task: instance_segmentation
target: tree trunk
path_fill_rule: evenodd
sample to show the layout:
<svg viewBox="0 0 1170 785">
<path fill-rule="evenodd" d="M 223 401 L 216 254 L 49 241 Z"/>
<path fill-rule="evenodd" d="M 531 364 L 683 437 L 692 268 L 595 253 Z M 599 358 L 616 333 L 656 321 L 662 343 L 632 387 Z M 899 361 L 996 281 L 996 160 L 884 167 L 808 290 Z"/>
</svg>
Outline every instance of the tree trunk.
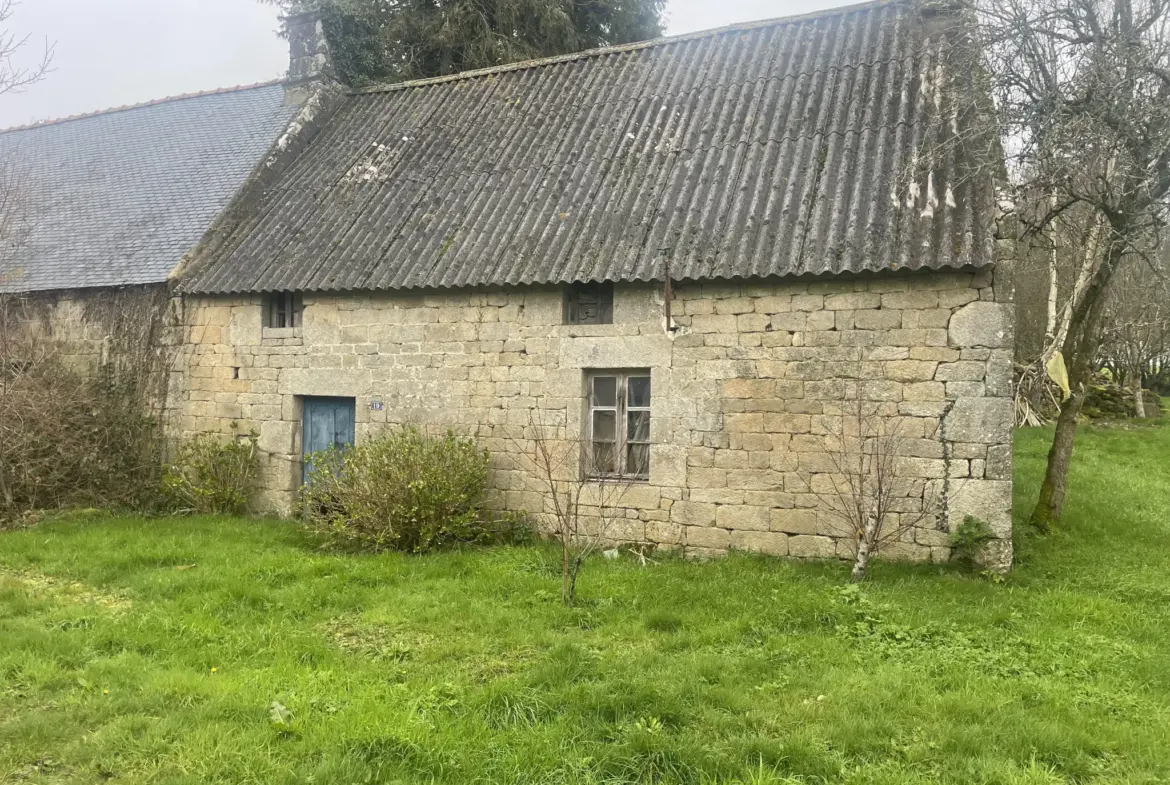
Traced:
<svg viewBox="0 0 1170 785">
<path fill-rule="evenodd" d="M 1077 422 L 1084 399 L 1084 392 L 1078 388 L 1061 406 L 1052 445 L 1048 454 L 1047 466 L 1038 501 L 1031 515 L 1031 522 L 1040 532 L 1049 533 L 1059 520 L 1067 489 L 1067 476 L 1075 445 Z"/>
<path fill-rule="evenodd" d="M 569 547 L 568 543 L 564 538 L 565 536 L 562 532 L 562 602 L 567 605 L 571 603 L 569 585 Z"/>
<path fill-rule="evenodd" d="M 1112 275 L 1122 260 L 1126 245 L 1114 238 L 1101 268 L 1084 289 L 1083 297 L 1077 307 L 1071 312 L 1067 321 L 1067 332 L 1061 345 L 1066 362 L 1069 366 L 1070 397 L 1062 403 L 1038 501 L 1030 517 L 1031 522 L 1039 531 L 1047 533 L 1059 522 L 1067 489 L 1068 473 L 1074 449 L 1078 421 L 1091 371 L 1091 360 L 1097 348 L 1097 335 L 1102 316 L 1105 297 Z M 1117 237 L 1125 237 L 1122 226 L 1113 228 Z"/>
<path fill-rule="evenodd" d="M 1049 285 L 1047 303 L 1047 314 L 1045 334 L 1045 344 L 1050 345 L 1054 343 L 1056 335 L 1058 314 L 1059 292 L 1059 257 L 1057 241 L 1058 235 L 1053 231 L 1051 239 L 1052 246 L 1049 259 Z M 1051 210 L 1056 208 L 1057 198 L 1055 194 L 1050 194 L 1049 202 Z"/>
<path fill-rule="evenodd" d="M 1134 408 L 1136 417 L 1144 419 L 1146 416 L 1144 401 L 1144 393 L 1141 382 L 1141 374 L 1135 375 L 1134 390 Z"/>
<path fill-rule="evenodd" d="M 1080 415 L 1097 345 L 1105 299 L 1115 272 L 1129 247 L 1127 223 L 1118 223 L 1112 227 L 1108 251 L 1095 275 L 1088 275 L 1089 264 L 1083 267 L 1064 326 L 1067 330 L 1060 344 L 1068 369 L 1068 382 L 1072 393 L 1060 408 L 1060 415 L 1057 419 L 1057 433 L 1053 434 L 1052 449 L 1048 449 L 1048 462 L 1039 496 L 1031 517 L 1032 524 L 1041 531 L 1047 532 L 1060 522 L 1060 512 L 1065 506 L 1065 494 L 1068 489 L 1068 467 L 1073 459 L 1073 448 L 1076 442 L 1076 422 Z M 1090 246 L 1095 250 L 1100 223 L 1095 222 L 1090 234 Z"/>
<path fill-rule="evenodd" d="M 852 583 L 858 583 L 864 581 L 866 577 L 869 563 L 873 553 L 878 528 L 876 516 L 869 515 L 858 542 L 857 554 L 850 579 Z"/>
<path fill-rule="evenodd" d="M 569 580 L 566 604 L 571 607 L 575 604 L 575 592 L 578 578 L 584 559 L 582 556 L 575 556 L 572 563 Z"/>
</svg>

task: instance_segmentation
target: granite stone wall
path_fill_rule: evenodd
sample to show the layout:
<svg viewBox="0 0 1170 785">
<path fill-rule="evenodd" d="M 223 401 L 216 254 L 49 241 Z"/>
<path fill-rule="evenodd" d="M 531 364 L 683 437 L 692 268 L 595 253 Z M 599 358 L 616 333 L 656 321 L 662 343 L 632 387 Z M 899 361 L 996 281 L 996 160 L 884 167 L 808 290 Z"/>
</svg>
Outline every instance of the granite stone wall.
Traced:
<svg viewBox="0 0 1170 785">
<path fill-rule="evenodd" d="M 183 305 L 184 353 L 171 382 L 172 423 L 185 434 L 256 429 L 265 456 L 260 505 L 277 512 L 288 511 L 301 478 L 302 401 L 305 396 L 344 396 L 356 399 L 358 442 L 381 428 L 400 423 L 455 427 L 476 436 L 493 455 L 493 504 L 540 514 L 547 504 L 518 455 L 515 437 L 534 417 L 572 441 L 585 431 L 585 374 L 591 369 L 649 369 L 652 378 L 651 461 L 648 481 L 634 484 L 622 499 L 625 518 L 609 532 L 616 542 L 647 543 L 705 557 L 736 549 L 797 557 L 850 557 L 849 529 L 827 500 L 840 480 L 840 463 L 860 406 L 869 422 L 897 432 L 898 515 L 917 524 L 886 549 L 886 557 L 925 561 L 949 559 L 948 532 L 969 514 L 988 522 L 998 538 L 987 551 L 990 566 L 1006 569 L 1011 560 L 1012 305 L 998 300 L 990 271 L 972 270 L 806 280 L 682 283 L 674 286 L 673 329 L 665 329 L 662 285 L 617 285 L 613 325 L 563 325 L 563 291 L 553 288 L 378 294 L 305 295 L 303 327 L 281 330 L 262 327 L 262 296 L 187 298 Z"/>
<path fill-rule="evenodd" d="M 173 322 L 167 285 L 152 285 L 39 292 L 24 294 L 0 294 L 0 329 L 10 331 L 10 338 L 19 338 L 42 351 L 50 351 L 67 366 L 80 373 L 90 373 L 103 364 L 116 361 L 133 361 L 136 367 L 142 365 L 141 359 L 157 359 L 157 364 L 164 363 L 174 342 Z"/>
</svg>

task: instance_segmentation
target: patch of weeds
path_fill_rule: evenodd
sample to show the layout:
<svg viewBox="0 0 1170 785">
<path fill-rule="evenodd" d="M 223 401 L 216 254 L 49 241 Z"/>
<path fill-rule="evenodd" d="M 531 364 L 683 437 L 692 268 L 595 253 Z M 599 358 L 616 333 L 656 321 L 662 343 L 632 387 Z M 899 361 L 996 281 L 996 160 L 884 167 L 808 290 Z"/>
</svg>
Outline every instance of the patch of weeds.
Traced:
<svg viewBox="0 0 1170 785">
<path fill-rule="evenodd" d="M 564 629 L 569 632 L 578 631 L 590 631 L 595 629 L 599 624 L 597 616 L 594 612 L 587 608 L 577 605 L 568 608 L 565 617 Z"/>
<path fill-rule="evenodd" d="M 271 728 L 282 735 L 293 735 L 296 731 L 294 725 L 294 715 L 284 704 L 279 701 L 272 701 L 269 706 L 268 715 L 268 721 Z"/>
<path fill-rule="evenodd" d="M 459 712 L 463 705 L 461 691 L 457 684 L 449 682 L 433 685 L 415 696 L 411 702 L 411 708 L 413 715 L 424 721 L 430 722 L 440 715 L 453 715 Z"/>
<path fill-rule="evenodd" d="M 935 622 L 917 626 L 906 625 L 889 619 L 892 609 L 869 601 L 858 585 L 849 585 L 838 590 L 836 605 L 841 612 L 837 630 L 838 634 L 853 640 L 881 658 L 902 661 L 916 655 L 949 667 L 960 663 L 1001 678 L 1043 678 L 1055 676 L 1089 680 L 1097 676 L 1102 663 L 1136 656 L 1131 646 L 1101 637 L 1094 646 L 1087 639 L 1074 643 L 1067 641 L 1030 640 L 1008 628 L 965 629 L 953 623 Z"/>
<path fill-rule="evenodd" d="M 527 668 L 535 656 L 535 650 L 529 647 L 514 647 L 495 654 L 481 654 L 469 659 L 467 664 L 469 676 L 474 680 L 483 683 L 488 683 L 510 676 Z"/>
<path fill-rule="evenodd" d="M 92 628 L 93 624 L 93 619 L 88 617 L 80 617 L 51 621 L 49 625 L 51 629 L 58 631 L 65 632 L 76 630 L 88 630 Z"/>
<path fill-rule="evenodd" d="M 830 743 L 814 732 L 798 730 L 786 738 L 775 753 L 776 760 L 771 767 L 800 782 L 832 783 L 842 781 L 845 767 L 843 763 L 843 754 Z"/>
<path fill-rule="evenodd" d="M 624 734 L 628 735 L 635 734 L 662 735 L 665 731 L 665 726 L 660 718 L 654 716 L 637 717 L 634 721 L 620 724 L 619 728 Z"/>
<path fill-rule="evenodd" d="M 613 683 L 610 688 L 596 693 L 591 708 L 595 716 L 610 725 L 608 739 L 616 743 L 628 738 L 631 733 L 658 732 L 667 729 L 674 731 L 684 725 L 688 712 L 686 699 L 673 690 L 633 681 Z M 708 693 L 703 693 L 702 698 L 708 697 Z"/>
<path fill-rule="evenodd" d="M 749 770 L 747 774 L 730 782 L 729 785 L 803 785 L 804 780 L 787 777 L 782 774 L 777 767 L 767 766 L 760 760 L 753 769 Z"/>
<path fill-rule="evenodd" d="M 39 782 L 68 782 L 73 780 L 69 769 L 65 764 L 51 756 L 45 755 L 30 763 L 15 772 L 14 782 L 34 781 Z"/>
<path fill-rule="evenodd" d="M 615 746 L 603 767 L 607 782 L 636 784 L 647 783 L 698 783 L 700 779 L 700 769 L 691 758 L 681 742 L 659 731 L 652 732 L 644 727 L 628 733 L 624 742 Z"/>
<path fill-rule="evenodd" d="M 430 748 L 412 739 L 389 735 L 354 743 L 351 754 L 373 770 L 366 781 L 371 782 L 434 782 L 441 778 L 450 778 L 454 781 L 459 781 L 460 761 L 450 754 Z M 387 775 L 404 773 L 409 772 L 409 779 L 392 778 L 387 780 Z"/>
<path fill-rule="evenodd" d="M 396 736 L 385 736 L 379 738 L 361 741 L 354 744 L 351 753 L 367 764 L 374 765 L 389 763 L 397 763 L 405 761 L 417 761 L 422 755 L 422 748 L 414 741 Z"/>
<path fill-rule="evenodd" d="M 757 684 L 752 687 L 752 691 L 758 694 L 771 695 L 778 695 L 783 693 L 788 687 L 791 682 L 791 678 L 786 675 L 783 675 L 764 683 Z"/>
<path fill-rule="evenodd" d="M 674 613 L 667 611 L 658 611 L 650 614 L 646 617 L 645 624 L 647 629 L 654 632 L 667 633 L 675 633 L 681 630 L 683 626 L 683 621 L 681 617 Z"/>
<path fill-rule="evenodd" d="M 325 624 L 325 632 L 336 646 L 346 653 L 358 655 L 381 661 L 402 662 L 411 658 L 419 651 L 433 645 L 434 637 L 426 633 L 397 630 L 387 625 L 363 622 L 353 618 L 342 617 Z"/>
<path fill-rule="evenodd" d="M 550 651 L 542 663 L 532 669 L 534 686 L 550 686 L 559 687 L 563 685 L 593 680 L 598 677 L 596 666 L 599 658 L 596 651 L 568 641 L 557 646 Z"/>
<path fill-rule="evenodd" d="M 341 701 L 330 698 L 313 698 L 308 701 L 309 708 L 314 712 L 326 715 L 336 715 L 343 711 L 348 705 L 348 701 Z"/>
<path fill-rule="evenodd" d="M 766 623 L 756 620 L 751 620 L 741 626 L 739 643 L 748 648 L 766 647 L 775 635 L 774 627 Z"/>
<path fill-rule="evenodd" d="M 517 558 L 510 566 L 515 572 L 543 577 L 554 577 L 559 579 L 561 575 L 561 566 L 559 560 L 559 554 L 554 553 L 550 548 L 516 550 Z M 559 602 L 559 594 L 555 596 Z"/>
<path fill-rule="evenodd" d="M 480 716 L 488 727 L 499 730 L 511 727 L 530 727 L 543 723 L 552 713 L 550 708 L 533 689 L 506 682 L 496 682 L 485 687 L 472 706 L 473 711 Z"/>
<path fill-rule="evenodd" d="M 963 521 L 950 535 L 950 544 L 956 561 L 968 568 L 973 568 L 979 559 L 983 548 L 989 542 L 996 538 L 987 522 L 970 515 L 966 515 Z"/>
<path fill-rule="evenodd" d="M 16 571 L 0 569 L 0 589 L 14 589 L 22 592 L 35 599 L 64 604 L 77 604 L 94 605 L 111 612 L 118 613 L 128 610 L 132 605 L 127 598 L 116 593 L 95 588 L 79 582 L 32 572 Z"/>
<path fill-rule="evenodd" d="M 555 592 L 551 590 L 543 589 L 538 589 L 530 594 L 528 598 L 528 604 L 535 605 L 543 605 L 561 601 L 559 592 Z"/>
</svg>

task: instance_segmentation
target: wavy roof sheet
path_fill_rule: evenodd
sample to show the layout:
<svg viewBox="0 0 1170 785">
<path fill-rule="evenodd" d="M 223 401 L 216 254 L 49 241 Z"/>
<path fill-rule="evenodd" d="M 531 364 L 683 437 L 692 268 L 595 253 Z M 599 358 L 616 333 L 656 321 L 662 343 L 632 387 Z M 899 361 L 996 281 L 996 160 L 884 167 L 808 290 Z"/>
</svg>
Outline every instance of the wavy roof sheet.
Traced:
<svg viewBox="0 0 1170 785">
<path fill-rule="evenodd" d="M 0 293 L 163 282 L 228 203 L 290 121 L 296 110 L 283 105 L 283 86 L 275 83 L 180 97 L 23 128 L 0 132 L 0 189 L 14 184 L 20 198 L 4 205 L 4 225 L 0 229 Z"/>
<path fill-rule="evenodd" d="M 955 16 L 923 15 L 902 3 L 880 3 L 614 48 L 367 91 L 351 97 L 224 244 L 192 268 L 181 288 L 191 292 L 370 290 L 606 280 L 660 280 L 669 271 L 674 279 L 730 278 L 991 263 L 992 179 L 960 138 L 977 103 L 960 83 L 972 72 L 954 67 L 949 35 Z"/>
</svg>

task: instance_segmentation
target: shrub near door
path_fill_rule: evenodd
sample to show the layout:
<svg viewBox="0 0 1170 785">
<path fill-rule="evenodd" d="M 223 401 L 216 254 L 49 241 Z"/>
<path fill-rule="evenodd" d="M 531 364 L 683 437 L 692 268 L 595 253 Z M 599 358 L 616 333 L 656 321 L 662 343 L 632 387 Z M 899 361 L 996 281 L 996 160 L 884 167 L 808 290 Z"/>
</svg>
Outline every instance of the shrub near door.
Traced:
<svg viewBox="0 0 1170 785">
<path fill-rule="evenodd" d="M 302 514 L 308 525 L 336 542 L 375 552 L 390 550 L 421 552 L 463 542 L 481 541 L 490 535 L 491 525 L 482 507 L 488 472 L 488 455 L 470 439 L 449 431 L 440 436 L 429 436 L 413 426 L 382 433 L 365 444 L 342 451 L 332 448 L 305 457 L 313 468 L 313 476 L 302 489 Z"/>
<path fill-rule="evenodd" d="M 168 511 L 178 514 L 213 514 L 242 515 L 248 512 L 249 499 L 254 488 L 258 467 L 257 437 L 253 432 L 233 439 L 227 439 L 211 434 L 204 434 L 183 442 L 176 451 L 175 460 L 164 467 L 161 486 L 161 494 L 164 506 Z"/>
</svg>

